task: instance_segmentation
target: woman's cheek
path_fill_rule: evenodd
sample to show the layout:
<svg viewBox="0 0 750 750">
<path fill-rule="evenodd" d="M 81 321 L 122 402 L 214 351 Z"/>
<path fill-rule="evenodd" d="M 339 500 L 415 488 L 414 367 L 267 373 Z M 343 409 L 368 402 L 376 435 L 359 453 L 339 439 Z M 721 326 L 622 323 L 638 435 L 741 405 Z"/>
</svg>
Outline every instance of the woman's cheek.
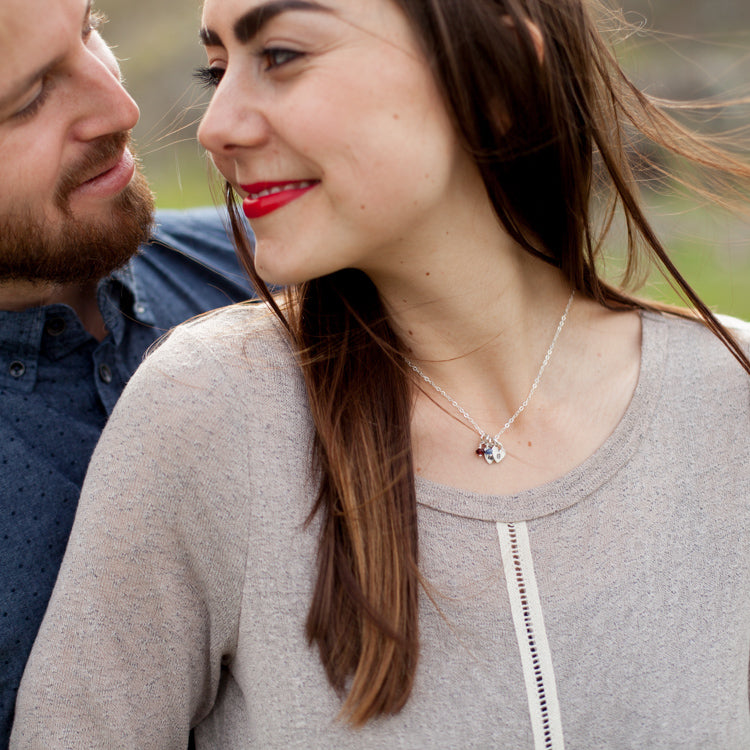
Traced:
<svg viewBox="0 0 750 750">
<path fill-rule="evenodd" d="M 235 172 L 234 164 L 233 160 L 223 157 L 219 157 L 211 153 L 211 158 L 217 170 L 231 183 L 236 186 L 237 182 Z"/>
</svg>

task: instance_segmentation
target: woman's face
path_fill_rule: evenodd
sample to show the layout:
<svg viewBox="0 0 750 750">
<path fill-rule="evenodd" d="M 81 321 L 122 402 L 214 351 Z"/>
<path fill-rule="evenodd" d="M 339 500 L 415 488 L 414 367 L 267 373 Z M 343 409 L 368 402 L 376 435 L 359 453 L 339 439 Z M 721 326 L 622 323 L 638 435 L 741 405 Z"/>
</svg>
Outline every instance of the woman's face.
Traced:
<svg viewBox="0 0 750 750">
<path fill-rule="evenodd" d="M 262 279 L 276 283 L 296 283 L 352 266 L 372 274 L 392 272 L 402 260 L 441 238 L 459 202 L 471 199 L 480 179 L 475 166 L 460 147 L 429 68 L 402 12 L 389 0 L 205 0 L 202 35 L 208 59 L 207 79 L 216 89 L 199 131 L 200 142 L 209 150 L 218 169 L 239 190 L 257 238 L 256 265 Z"/>
</svg>

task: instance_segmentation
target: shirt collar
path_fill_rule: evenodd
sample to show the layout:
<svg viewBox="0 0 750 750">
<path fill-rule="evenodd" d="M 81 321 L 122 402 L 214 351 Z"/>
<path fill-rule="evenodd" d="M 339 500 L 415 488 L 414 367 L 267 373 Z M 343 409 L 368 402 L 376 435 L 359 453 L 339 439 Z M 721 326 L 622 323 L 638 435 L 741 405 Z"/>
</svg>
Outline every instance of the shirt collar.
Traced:
<svg viewBox="0 0 750 750">
<path fill-rule="evenodd" d="M 147 296 L 144 291 L 141 283 L 134 273 L 134 265 L 132 260 L 128 264 L 114 272 L 111 277 L 100 284 L 100 290 L 103 285 L 114 282 L 118 282 L 130 293 L 132 306 L 128 312 L 123 309 L 123 313 L 128 313 L 140 322 L 146 325 L 155 325 L 156 322 Z"/>
<path fill-rule="evenodd" d="M 52 359 L 60 359 L 93 338 L 84 328 L 74 310 L 65 304 L 54 304 L 20 311 L 0 311 L 0 387 L 13 387 L 28 391 L 32 390 L 35 383 L 39 356 L 43 348 L 46 356 Z M 152 312 L 129 263 L 99 283 L 97 290 L 97 302 L 107 328 L 116 346 L 120 346 L 124 338 L 126 329 L 126 318 L 153 326 Z"/>
</svg>

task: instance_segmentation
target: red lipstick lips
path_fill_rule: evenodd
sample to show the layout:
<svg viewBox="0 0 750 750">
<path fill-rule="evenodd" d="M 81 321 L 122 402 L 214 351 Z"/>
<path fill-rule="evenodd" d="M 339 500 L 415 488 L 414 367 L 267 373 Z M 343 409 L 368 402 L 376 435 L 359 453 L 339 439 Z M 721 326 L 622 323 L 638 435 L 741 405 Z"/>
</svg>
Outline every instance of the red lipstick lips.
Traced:
<svg viewBox="0 0 750 750">
<path fill-rule="evenodd" d="M 243 210 L 248 219 L 255 219 L 265 216 L 297 199 L 317 185 L 319 181 L 300 181 L 296 182 L 262 182 L 239 186 L 249 195 L 243 200 Z"/>
</svg>

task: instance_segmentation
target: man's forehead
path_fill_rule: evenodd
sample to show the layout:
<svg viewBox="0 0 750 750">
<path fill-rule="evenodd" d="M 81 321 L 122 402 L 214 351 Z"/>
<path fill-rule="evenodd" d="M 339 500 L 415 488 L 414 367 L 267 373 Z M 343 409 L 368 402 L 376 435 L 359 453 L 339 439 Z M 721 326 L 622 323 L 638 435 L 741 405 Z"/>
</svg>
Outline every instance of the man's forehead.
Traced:
<svg viewBox="0 0 750 750">
<path fill-rule="evenodd" d="M 19 47 L 21 39 L 27 35 L 35 11 L 36 0 L 31 0 L 28 4 L 15 0 L 4 0 L 0 4 L 0 47 L 3 51 L 1 62 L 11 62 L 8 58 L 12 57 L 14 50 Z"/>
<path fill-rule="evenodd" d="M 44 43 L 45 47 L 64 30 L 71 28 L 80 28 L 91 6 L 90 0 L 9 0 L 0 0 L 0 38 L 1 62 L 10 62 L 15 66 L 22 63 L 22 59 L 11 59 L 22 49 L 26 55 L 44 54 L 45 50 L 40 48 Z"/>
</svg>

